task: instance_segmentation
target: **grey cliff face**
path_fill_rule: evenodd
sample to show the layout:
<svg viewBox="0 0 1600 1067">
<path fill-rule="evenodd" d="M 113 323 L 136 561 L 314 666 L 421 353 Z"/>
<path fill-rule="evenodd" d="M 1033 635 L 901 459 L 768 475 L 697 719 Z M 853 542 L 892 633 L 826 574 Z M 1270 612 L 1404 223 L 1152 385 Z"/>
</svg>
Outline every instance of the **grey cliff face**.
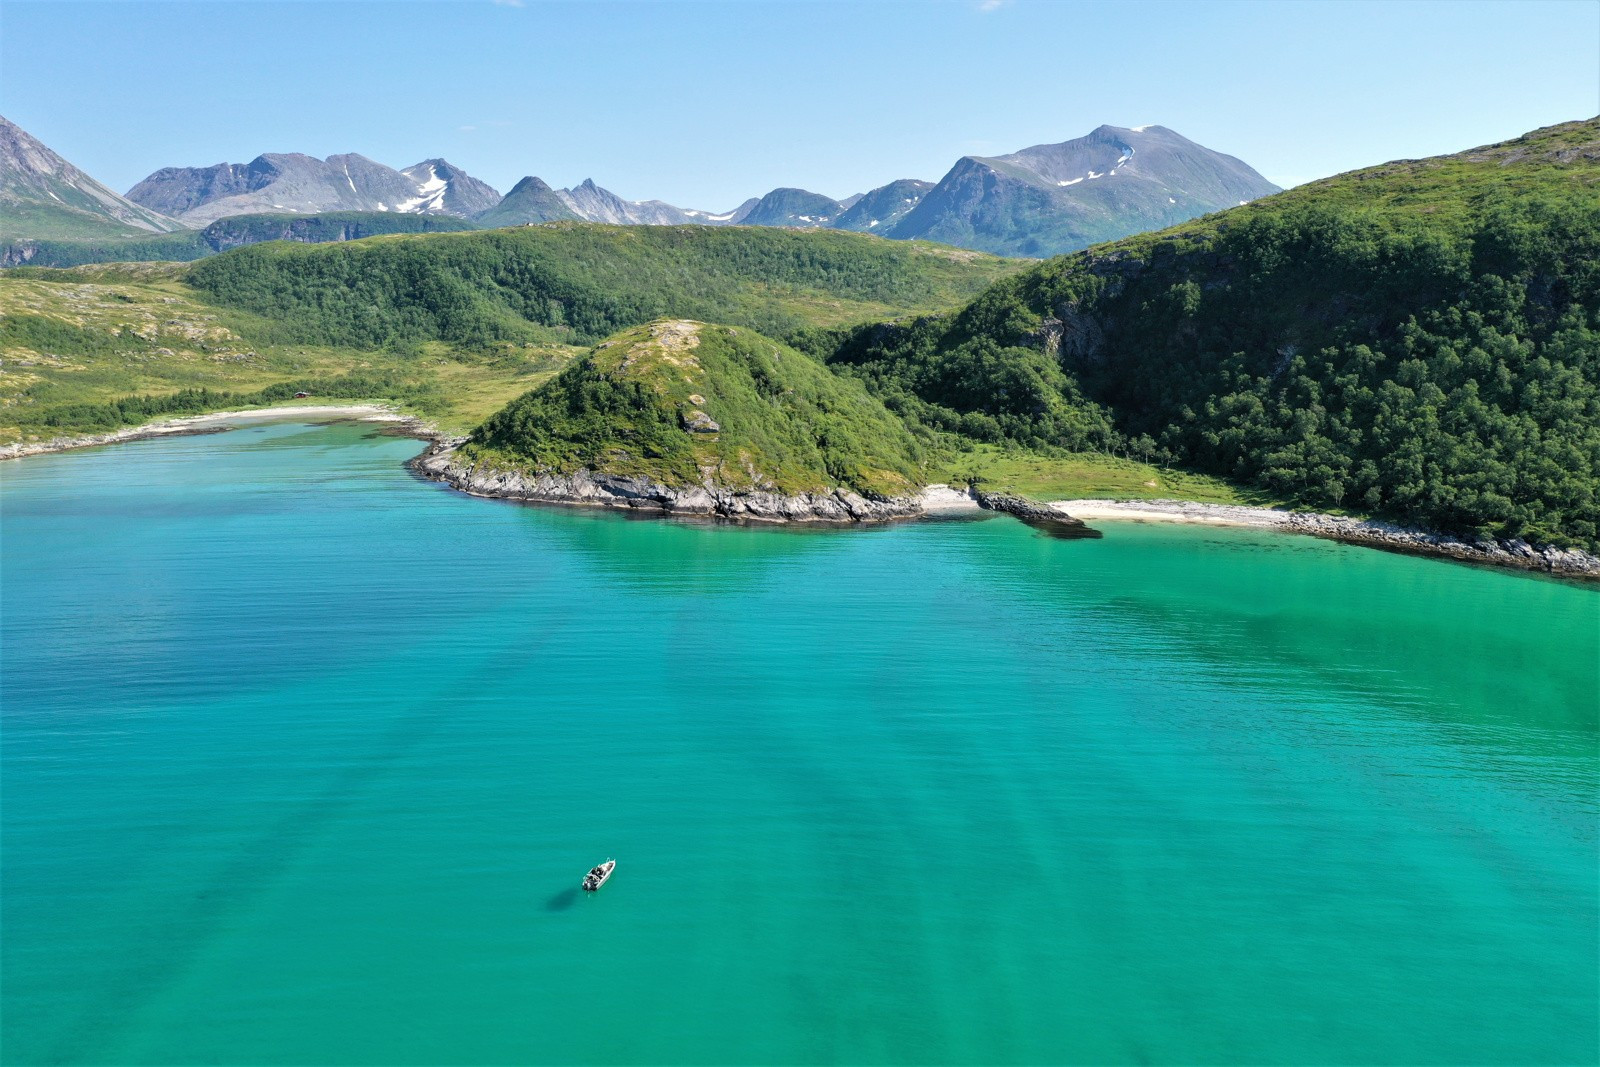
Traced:
<svg viewBox="0 0 1600 1067">
<path fill-rule="evenodd" d="M 594 183 L 593 179 L 586 179 L 580 186 L 570 190 L 563 190 L 558 194 L 572 211 L 579 217 L 589 221 L 636 225 L 672 225 L 690 223 L 697 220 L 688 213 L 660 200 L 642 201 L 627 201 Z"/>
</svg>

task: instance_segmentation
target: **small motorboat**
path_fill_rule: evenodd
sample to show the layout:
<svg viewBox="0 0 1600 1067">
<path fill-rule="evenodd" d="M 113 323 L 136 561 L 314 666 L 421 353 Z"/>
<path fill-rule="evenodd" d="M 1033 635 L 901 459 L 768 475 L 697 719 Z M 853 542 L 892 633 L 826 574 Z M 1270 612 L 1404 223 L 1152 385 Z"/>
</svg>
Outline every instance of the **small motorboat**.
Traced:
<svg viewBox="0 0 1600 1067">
<path fill-rule="evenodd" d="M 616 863 L 615 859 L 609 859 L 603 863 L 591 869 L 584 878 L 582 884 L 582 889 L 586 891 L 595 891 L 605 884 L 615 869 Z"/>
</svg>

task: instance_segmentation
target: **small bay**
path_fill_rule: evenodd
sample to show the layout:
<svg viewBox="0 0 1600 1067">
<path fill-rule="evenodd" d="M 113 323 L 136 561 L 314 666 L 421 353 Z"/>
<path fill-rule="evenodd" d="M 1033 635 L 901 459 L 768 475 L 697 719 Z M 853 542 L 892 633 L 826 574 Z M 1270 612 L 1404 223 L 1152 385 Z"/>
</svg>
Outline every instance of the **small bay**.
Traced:
<svg viewBox="0 0 1600 1067">
<path fill-rule="evenodd" d="M 1578 585 L 1251 530 L 1108 523 L 1103 540 L 1055 541 L 1005 517 L 840 530 L 737 527 L 485 502 L 412 478 L 401 465 L 421 446 L 358 424 L 279 424 L 28 459 L 1 467 L 4 1061 L 11 1063 L 1288 1063 L 1591 1063 L 1600 1012 L 1600 594 Z M 619 868 L 599 894 L 577 891 L 583 871 L 612 855 Z"/>
</svg>

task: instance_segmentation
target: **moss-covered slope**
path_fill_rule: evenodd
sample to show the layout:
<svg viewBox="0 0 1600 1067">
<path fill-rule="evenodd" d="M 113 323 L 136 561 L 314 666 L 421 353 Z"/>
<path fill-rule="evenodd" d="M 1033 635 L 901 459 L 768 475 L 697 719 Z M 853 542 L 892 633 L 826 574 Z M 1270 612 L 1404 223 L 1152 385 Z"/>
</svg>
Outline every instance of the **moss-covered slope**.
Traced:
<svg viewBox="0 0 1600 1067">
<path fill-rule="evenodd" d="M 902 496 L 922 483 L 922 453 L 904 425 L 856 382 L 838 377 L 816 361 L 751 330 L 679 320 L 661 320 L 614 336 L 546 384 L 522 396 L 486 421 L 459 453 L 460 462 L 539 474 L 569 475 L 581 471 L 641 478 L 667 487 L 704 487 L 797 494 L 845 489 L 877 499 Z"/>
</svg>

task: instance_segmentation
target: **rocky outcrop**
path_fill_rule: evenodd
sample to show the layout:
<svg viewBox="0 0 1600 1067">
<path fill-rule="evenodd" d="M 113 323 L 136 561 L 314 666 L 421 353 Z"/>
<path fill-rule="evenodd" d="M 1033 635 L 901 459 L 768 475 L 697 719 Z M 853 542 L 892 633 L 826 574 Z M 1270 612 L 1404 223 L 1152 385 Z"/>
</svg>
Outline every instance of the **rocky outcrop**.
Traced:
<svg viewBox="0 0 1600 1067">
<path fill-rule="evenodd" d="M 1103 534 L 1062 510 L 1007 493 L 993 493 L 974 488 L 973 495 L 981 508 L 1010 514 L 1027 524 L 1055 537 L 1066 539 L 1099 538 Z"/>
<path fill-rule="evenodd" d="M 411 462 L 412 469 L 420 475 L 474 495 L 531 502 L 637 509 L 672 515 L 716 517 L 748 521 L 785 522 L 866 523 L 913 517 L 924 513 L 918 496 L 872 499 L 842 488 L 820 493 L 790 495 L 759 490 L 734 489 L 713 485 L 672 487 L 641 478 L 584 470 L 566 474 L 510 472 L 461 460 L 455 452 L 462 439 L 440 440 Z"/>
<path fill-rule="evenodd" d="M 38 255 L 40 250 L 39 245 L 31 241 L 19 241 L 7 245 L 0 249 L 0 268 L 26 265 Z"/>
<path fill-rule="evenodd" d="M 685 430 L 692 433 L 709 434 L 719 433 L 721 428 L 719 424 L 703 411 L 696 409 L 691 409 L 680 416 L 681 424 Z"/>
</svg>

